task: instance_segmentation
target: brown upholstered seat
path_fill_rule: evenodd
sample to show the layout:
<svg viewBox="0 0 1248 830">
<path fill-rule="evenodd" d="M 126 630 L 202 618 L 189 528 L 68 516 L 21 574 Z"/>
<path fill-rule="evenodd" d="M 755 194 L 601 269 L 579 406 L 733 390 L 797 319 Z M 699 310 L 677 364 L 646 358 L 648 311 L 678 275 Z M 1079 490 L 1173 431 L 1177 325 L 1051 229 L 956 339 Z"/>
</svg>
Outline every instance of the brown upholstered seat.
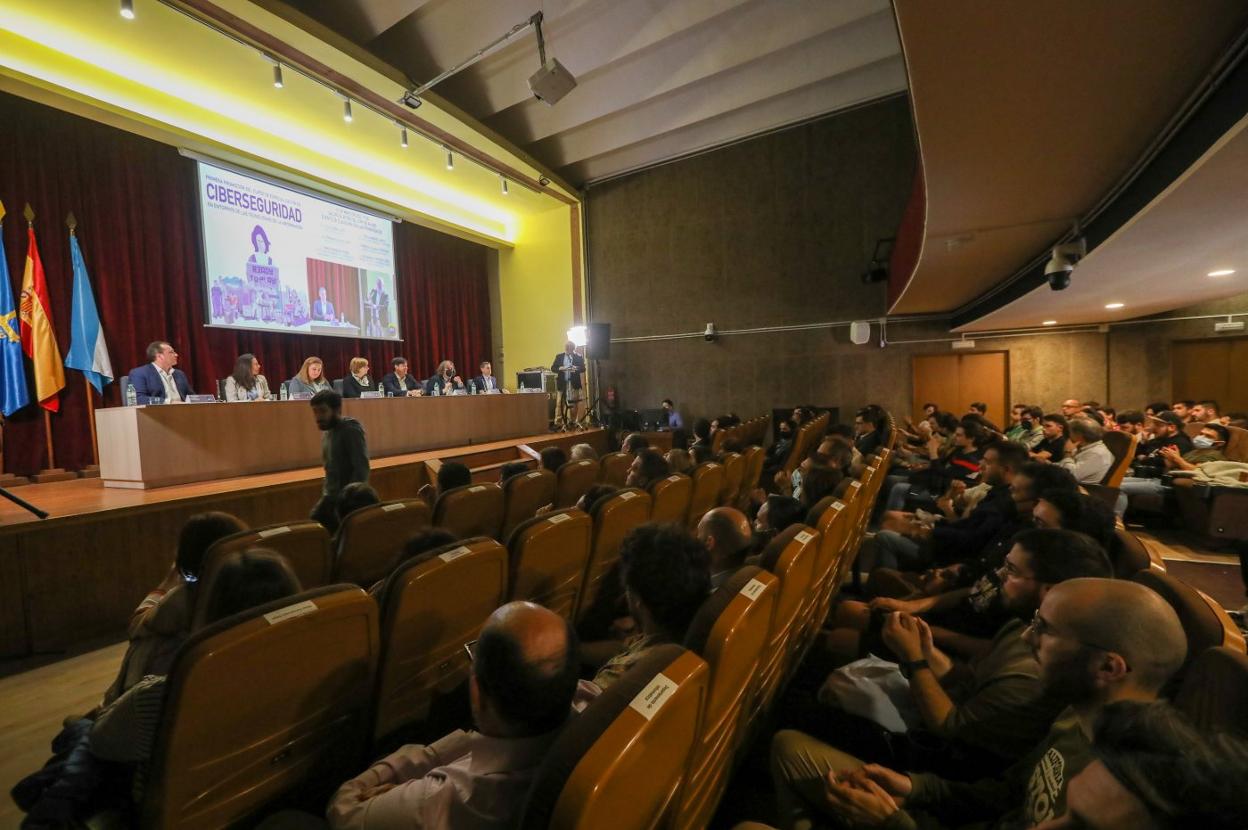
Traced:
<svg viewBox="0 0 1248 830">
<path fill-rule="evenodd" d="M 446 529 L 461 538 L 482 536 L 499 539 L 504 513 L 504 496 L 500 486 L 493 483 L 467 485 L 451 489 L 439 495 L 433 510 L 433 525 Z"/>
<path fill-rule="evenodd" d="M 1152 562 L 1148 551 L 1140 539 L 1127 529 L 1119 527 L 1115 529 L 1115 538 L 1111 545 L 1109 550 L 1115 578 L 1124 579 L 1130 579 L 1136 572 L 1152 567 Z"/>
<path fill-rule="evenodd" d="M 652 500 L 650 521 L 658 523 L 674 523 L 684 525 L 688 513 L 693 487 L 692 478 L 683 474 L 672 474 L 657 481 L 647 488 Z"/>
<path fill-rule="evenodd" d="M 376 742 L 404 727 L 425 720 L 436 697 L 456 692 L 469 673 L 469 663 L 462 645 L 475 639 L 488 616 L 507 601 L 509 554 L 496 540 L 480 537 L 440 547 L 405 563 L 389 576 L 378 595 L 382 649 L 376 689 L 373 737 Z"/>
<path fill-rule="evenodd" d="M 719 505 L 719 496 L 723 488 L 725 474 L 723 465 L 716 462 L 706 462 L 695 467 L 691 474 L 692 482 L 692 491 L 686 518 L 686 524 L 690 529 L 695 528 L 703 514 Z"/>
<path fill-rule="evenodd" d="M 1146 569 L 1136 573 L 1131 579 L 1150 587 L 1168 601 L 1178 614 L 1188 640 L 1188 663 L 1206 649 L 1221 646 L 1225 646 L 1240 652 L 1245 652 L 1245 640 L 1234 623 L 1219 604 L 1203 593 L 1173 576 L 1153 569 Z"/>
<path fill-rule="evenodd" d="M 567 619 L 573 618 L 583 585 L 592 539 L 593 525 L 589 515 L 577 508 L 567 508 L 532 518 L 516 528 L 509 541 L 510 563 L 510 599 L 532 601 L 550 609 Z"/>
<path fill-rule="evenodd" d="M 513 476 L 502 485 L 504 497 L 504 517 L 499 539 L 505 542 L 518 525 L 536 515 L 537 510 L 554 502 L 556 482 L 556 474 L 544 469 L 531 471 Z"/>
<path fill-rule="evenodd" d="M 1126 474 L 1134 459 L 1137 440 L 1136 436 L 1125 432 L 1110 430 L 1106 430 L 1102 439 L 1104 444 L 1113 454 L 1114 462 L 1103 478 L 1100 484 L 1107 487 L 1118 488 Z"/>
<path fill-rule="evenodd" d="M 736 506 L 739 501 L 741 486 L 745 473 L 745 458 L 741 453 L 731 452 L 724 455 L 722 461 L 724 468 L 724 483 L 719 498 L 719 505 Z"/>
<path fill-rule="evenodd" d="M 817 527 L 820 519 L 828 507 L 837 500 L 836 495 L 830 495 L 824 497 L 809 509 L 804 523 L 812 527 Z"/>
<path fill-rule="evenodd" d="M 1225 646 L 1207 649 L 1190 662 L 1186 675 L 1174 700 L 1175 705 L 1204 733 L 1227 732 L 1242 738 L 1248 738 L 1248 662 L 1248 654 Z"/>
<path fill-rule="evenodd" d="M 600 469 L 599 462 L 583 459 L 568 462 L 561 466 L 557 472 L 554 504 L 556 508 L 571 507 L 576 505 L 579 500 L 598 480 Z"/>
<path fill-rule="evenodd" d="M 811 613 L 810 624 L 804 635 L 803 649 L 808 647 L 828 616 L 833 599 L 844 582 L 853 563 L 847 549 L 852 511 L 851 506 L 844 501 L 836 500 L 822 513 L 816 528 L 820 533 L 819 550 L 815 572 L 817 587 L 816 604 Z"/>
<path fill-rule="evenodd" d="M 257 547 L 268 549 L 285 556 L 305 590 L 330 583 L 332 578 L 333 560 L 329 533 L 319 522 L 303 520 L 275 524 L 239 532 L 219 539 L 206 551 L 200 575 L 205 582 L 222 558 L 229 554 Z"/>
<path fill-rule="evenodd" d="M 654 647 L 571 721 L 551 747 L 538 770 L 519 825 L 522 830 L 594 830 L 623 827 L 650 830 L 658 826 L 684 776 L 705 703 L 708 672 L 705 661 L 682 647 L 668 644 Z"/>
<path fill-rule="evenodd" d="M 737 499 L 739 504 L 747 504 L 752 490 L 758 486 L 765 460 L 765 453 L 761 446 L 753 445 L 745 448 L 742 454 L 744 459 L 743 466 L 743 476 Z"/>
<path fill-rule="evenodd" d="M 628 453 L 620 452 L 605 454 L 600 461 L 600 470 L 598 480 L 603 483 L 620 487 L 624 486 L 628 476 L 629 469 L 634 460 L 634 456 Z"/>
<path fill-rule="evenodd" d="M 327 791 L 358 771 L 363 760 L 379 650 L 377 605 L 356 586 L 338 585 L 319 588 L 229 617 L 194 633 L 176 653 L 168 676 L 167 693 L 139 811 L 143 828 L 212 828 L 237 825 L 295 790 Z"/>
<path fill-rule="evenodd" d="M 755 711 L 769 707 L 796 654 L 795 650 L 808 626 L 809 620 L 819 596 L 816 568 L 819 564 L 820 540 L 818 530 L 796 523 L 773 538 L 761 555 L 759 566 L 777 577 L 779 582 L 768 640 L 761 659 L 754 704 Z"/>
<path fill-rule="evenodd" d="M 586 567 L 585 577 L 576 615 L 577 623 L 584 619 L 586 613 L 596 600 L 606 577 L 612 570 L 619 556 L 620 545 L 625 535 L 634 528 L 649 521 L 652 503 L 649 494 L 636 488 L 627 488 L 598 500 L 591 508 L 590 514 L 594 527 L 590 555 Z"/>
<path fill-rule="evenodd" d="M 366 588 L 387 576 L 407 540 L 430 525 L 430 511 L 428 505 L 421 499 L 407 499 L 386 502 L 357 509 L 345 517 L 336 537 L 335 580 L 359 585 Z"/>
<path fill-rule="evenodd" d="M 759 568 L 746 565 L 711 595 L 696 615 L 686 634 L 685 645 L 707 661 L 710 671 L 708 698 L 700 734 L 693 751 L 688 775 L 678 797 L 671 825 L 676 830 L 691 830 L 707 826 L 724 789 L 744 726 L 747 704 L 752 700 L 762 653 L 768 639 L 777 586 L 776 577 Z"/>
</svg>

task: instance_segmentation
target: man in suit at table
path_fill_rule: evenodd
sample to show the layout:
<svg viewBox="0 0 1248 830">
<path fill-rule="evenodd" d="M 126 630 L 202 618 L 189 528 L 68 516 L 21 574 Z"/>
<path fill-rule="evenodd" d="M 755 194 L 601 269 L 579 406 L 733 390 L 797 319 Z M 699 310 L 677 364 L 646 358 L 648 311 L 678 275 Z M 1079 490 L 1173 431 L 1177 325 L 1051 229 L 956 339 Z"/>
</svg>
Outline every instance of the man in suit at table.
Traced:
<svg viewBox="0 0 1248 830">
<path fill-rule="evenodd" d="M 583 408 L 583 375 L 585 371 L 585 358 L 577 353 L 575 344 L 570 340 L 565 343 L 565 351 L 555 356 L 550 369 L 556 374 L 556 382 L 559 399 L 556 411 L 556 424 L 563 429 L 571 425 L 579 424 Z"/>
<path fill-rule="evenodd" d="M 406 358 L 397 355 L 392 361 L 392 372 L 384 376 L 381 382 L 382 388 L 387 397 L 419 396 L 423 394 L 423 386 L 410 376 L 408 362 Z"/>
<path fill-rule="evenodd" d="M 480 363 L 479 369 L 480 374 L 472 379 L 472 382 L 479 393 L 486 394 L 501 392 L 505 393 L 507 390 L 503 389 L 497 378 L 492 375 L 492 365 L 489 360 L 485 360 Z"/>
<path fill-rule="evenodd" d="M 129 381 L 135 389 L 137 404 L 166 403 L 178 403 L 183 402 L 194 393 L 185 374 L 177 368 L 178 354 L 167 341 L 153 341 L 147 348 L 146 353 L 149 363 L 131 370 L 129 374 Z"/>
<path fill-rule="evenodd" d="M 328 322 L 332 322 L 336 320 L 334 305 L 327 299 L 327 289 L 323 286 L 318 289 L 318 298 L 313 304 L 313 319 L 319 321 Z"/>
</svg>

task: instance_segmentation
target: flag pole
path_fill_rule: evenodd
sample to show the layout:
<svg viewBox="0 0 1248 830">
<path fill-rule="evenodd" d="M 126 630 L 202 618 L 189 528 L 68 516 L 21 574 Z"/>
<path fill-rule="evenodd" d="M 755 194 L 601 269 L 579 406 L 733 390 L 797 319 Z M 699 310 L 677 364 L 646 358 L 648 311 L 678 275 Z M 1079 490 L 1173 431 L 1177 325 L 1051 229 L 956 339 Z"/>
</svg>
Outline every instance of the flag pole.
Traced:
<svg viewBox="0 0 1248 830">
<path fill-rule="evenodd" d="M 93 456 L 93 465 L 98 467 L 99 459 L 98 439 L 95 421 L 94 388 L 85 372 L 82 374 L 86 395 L 89 427 L 91 436 Z M 71 237 L 76 236 L 77 221 L 72 211 L 66 216 L 66 223 Z"/>
<path fill-rule="evenodd" d="M 48 461 L 48 470 L 52 470 L 56 469 L 54 454 L 50 413 L 47 409 L 43 409 L 43 417 L 45 432 L 46 449 Z M 35 218 L 35 214 L 30 204 L 25 203 L 23 214 L 28 223 L 28 227 L 33 227 L 33 222 Z"/>
</svg>

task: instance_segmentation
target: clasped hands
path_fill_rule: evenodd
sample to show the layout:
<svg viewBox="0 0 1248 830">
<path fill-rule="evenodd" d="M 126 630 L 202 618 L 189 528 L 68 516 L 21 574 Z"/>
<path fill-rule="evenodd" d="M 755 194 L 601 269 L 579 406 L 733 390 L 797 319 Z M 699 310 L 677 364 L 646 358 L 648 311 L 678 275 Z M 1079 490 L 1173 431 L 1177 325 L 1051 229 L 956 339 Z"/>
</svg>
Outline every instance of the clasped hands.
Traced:
<svg viewBox="0 0 1248 830">
<path fill-rule="evenodd" d="M 829 772 L 826 778 L 825 796 L 829 808 L 853 827 L 878 827 L 902 807 L 912 788 L 911 779 L 906 775 L 876 764 L 868 764 L 855 770 L 839 773 L 835 771 Z"/>
</svg>

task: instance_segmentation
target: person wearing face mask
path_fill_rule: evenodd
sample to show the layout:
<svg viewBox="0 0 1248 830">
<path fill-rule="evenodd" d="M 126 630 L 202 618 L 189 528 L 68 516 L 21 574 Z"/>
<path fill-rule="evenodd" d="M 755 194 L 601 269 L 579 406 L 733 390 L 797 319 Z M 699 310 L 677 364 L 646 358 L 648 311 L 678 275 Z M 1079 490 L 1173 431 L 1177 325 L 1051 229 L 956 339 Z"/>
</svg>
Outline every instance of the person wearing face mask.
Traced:
<svg viewBox="0 0 1248 830">
<path fill-rule="evenodd" d="M 1152 468 L 1160 472 L 1194 471 L 1200 464 L 1225 460 L 1223 452 L 1230 435 L 1226 427 L 1216 423 L 1208 423 L 1203 426 L 1199 434 L 1190 441 L 1192 448 L 1186 452 L 1181 452 L 1176 442 L 1163 445 L 1157 448 L 1154 458 L 1159 459 L 1162 466 Z M 1133 477 L 1125 477 L 1120 485 L 1120 490 L 1115 509 L 1118 516 L 1123 516 L 1130 505 L 1132 499 L 1147 496 L 1165 498 L 1173 489 L 1159 477 Z"/>
</svg>

